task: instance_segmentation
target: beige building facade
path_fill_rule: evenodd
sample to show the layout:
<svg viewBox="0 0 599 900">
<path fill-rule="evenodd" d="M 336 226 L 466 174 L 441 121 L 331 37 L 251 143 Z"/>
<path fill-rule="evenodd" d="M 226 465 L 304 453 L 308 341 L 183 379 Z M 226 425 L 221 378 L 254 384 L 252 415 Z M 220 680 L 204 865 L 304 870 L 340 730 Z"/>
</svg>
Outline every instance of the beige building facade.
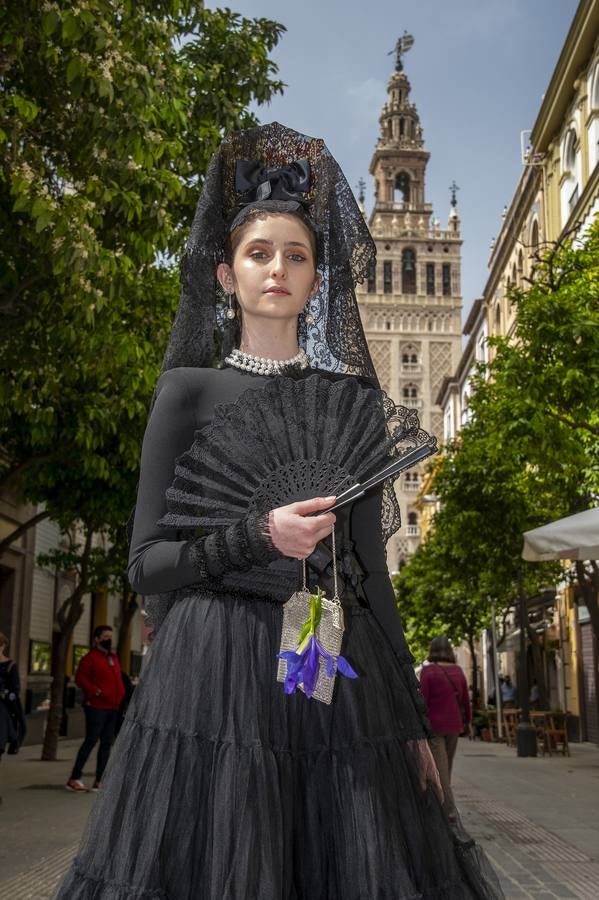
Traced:
<svg viewBox="0 0 599 900">
<path fill-rule="evenodd" d="M 599 0 L 581 0 L 567 36 L 532 130 L 523 134 L 523 170 L 512 201 L 504 212 L 501 230 L 492 244 L 488 278 L 484 293 L 490 335 L 509 335 L 515 326 L 514 309 L 506 294 L 510 284 L 525 286 L 539 252 L 566 235 L 582 235 L 599 212 Z"/>
<path fill-rule="evenodd" d="M 463 332 L 471 336 L 454 374 L 443 383 L 437 399 L 444 412 L 444 440 L 453 439 L 468 419 L 468 381 L 475 364 L 493 355 L 493 348 L 483 349 L 489 336 L 511 336 L 516 323 L 515 310 L 507 295 L 511 285 L 525 288 L 538 255 L 565 236 L 580 238 L 599 213 L 599 0 L 581 0 L 571 25 L 532 130 L 522 135 L 522 172 L 511 203 L 504 211 L 500 233 L 492 242 L 488 278 L 481 299 L 475 301 Z M 546 667 L 545 678 L 550 705 L 569 711 L 572 737 L 599 742 L 598 653 L 586 608 L 576 603 L 574 589 L 561 584 L 556 595 L 530 610 L 531 624 L 542 639 Z M 507 638 L 500 654 L 505 672 L 513 669 L 515 657 L 513 642 Z"/>
</svg>

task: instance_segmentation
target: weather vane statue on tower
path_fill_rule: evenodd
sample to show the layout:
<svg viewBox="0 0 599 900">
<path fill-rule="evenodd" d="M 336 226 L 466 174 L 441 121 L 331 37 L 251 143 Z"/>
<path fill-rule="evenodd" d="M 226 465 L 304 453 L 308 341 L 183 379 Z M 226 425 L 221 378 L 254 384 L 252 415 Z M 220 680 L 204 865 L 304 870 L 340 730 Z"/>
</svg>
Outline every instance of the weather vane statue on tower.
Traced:
<svg viewBox="0 0 599 900">
<path fill-rule="evenodd" d="M 396 58 L 395 69 L 398 72 L 403 71 L 403 55 L 414 45 L 414 37 L 404 30 L 404 34 L 397 41 L 393 50 L 389 51 L 388 55 L 395 54 Z"/>
</svg>

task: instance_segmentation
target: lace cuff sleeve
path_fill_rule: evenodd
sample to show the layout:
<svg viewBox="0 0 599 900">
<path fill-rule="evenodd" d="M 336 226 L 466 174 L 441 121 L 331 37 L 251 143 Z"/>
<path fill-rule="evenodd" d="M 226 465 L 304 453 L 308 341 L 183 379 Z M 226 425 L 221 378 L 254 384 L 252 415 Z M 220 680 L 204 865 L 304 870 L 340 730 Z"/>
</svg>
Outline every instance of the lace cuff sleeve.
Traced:
<svg viewBox="0 0 599 900">
<path fill-rule="evenodd" d="M 250 515 L 232 525 L 218 529 L 209 535 L 191 542 L 189 548 L 189 556 L 193 566 L 202 579 L 209 577 L 220 577 L 228 571 L 241 571 L 249 569 L 255 565 L 264 566 L 283 555 L 274 546 L 271 540 L 268 524 L 269 512 Z"/>
</svg>

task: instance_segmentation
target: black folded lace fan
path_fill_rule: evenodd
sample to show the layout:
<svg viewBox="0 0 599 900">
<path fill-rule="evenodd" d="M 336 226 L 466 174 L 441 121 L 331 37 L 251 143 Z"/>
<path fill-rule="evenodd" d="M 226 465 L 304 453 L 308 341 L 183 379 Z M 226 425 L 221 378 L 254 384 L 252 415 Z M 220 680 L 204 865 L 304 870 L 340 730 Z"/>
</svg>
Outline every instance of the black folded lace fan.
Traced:
<svg viewBox="0 0 599 900">
<path fill-rule="evenodd" d="M 314 373 L 303 380 L 279 376 L 261 388 L 249 388 L 234 402 L 216 405 L 213 423 L 197 432 L 192 447 L 177 460 L 175 480 L 167 492 L 167 513 L 159 523 L 172 528 L 202 528 L 208 531 L 234 522 L 251 513 L 265 511 L 300 500 L 321 496 L 338 495 L 337 507 L 376 485 L 383 478 L 392 478 L 437 450 L 436 439 L 420 428 L 416 412 L 394 404 L 383 391 L 362 386 L 357 379 L 349 377 L 333 381 Z"/>
</svg>

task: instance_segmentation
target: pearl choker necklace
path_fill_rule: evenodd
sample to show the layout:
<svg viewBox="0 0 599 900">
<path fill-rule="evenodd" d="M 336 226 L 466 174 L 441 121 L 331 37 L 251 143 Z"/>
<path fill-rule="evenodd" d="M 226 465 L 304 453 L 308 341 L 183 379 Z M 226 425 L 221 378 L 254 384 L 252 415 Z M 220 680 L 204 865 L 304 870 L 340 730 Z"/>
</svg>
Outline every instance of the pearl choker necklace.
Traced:
<svg viewBox="0 0 599 900">
<path fill-rule="evenodd" d="M 255 374 L 264 375 L 277 375 L 282 374 L 289 368 L 294 367 L 298 367 L 303 370 L 309 366 L 309 360 L 304 350 L 300 348 L 299 352 L 291 358 L 284 360 L 275 360 L 253 355 L 235 348 L 228 357 L 225 358 L 225 363 L 230 366 Z"/>
</svg>

